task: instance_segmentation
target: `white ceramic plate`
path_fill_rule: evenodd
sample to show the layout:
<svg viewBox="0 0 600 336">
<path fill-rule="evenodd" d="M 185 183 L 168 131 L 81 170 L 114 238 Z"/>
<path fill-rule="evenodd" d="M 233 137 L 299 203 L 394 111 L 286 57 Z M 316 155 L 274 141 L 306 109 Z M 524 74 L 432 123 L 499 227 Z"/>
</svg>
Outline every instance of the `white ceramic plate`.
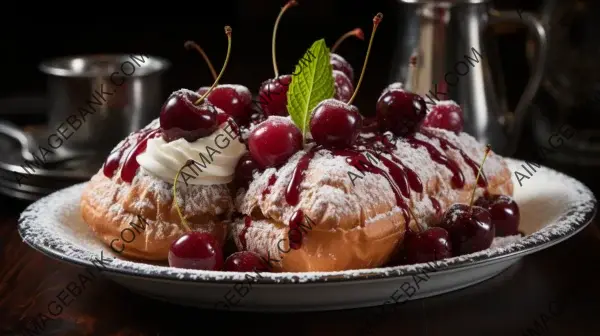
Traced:
<svg viewBox="0 0 600 336">
<path fill-rule="evenodd" d="M 185 270 L 124 260 L 95 238 L 80 216 L 79 201 L 84 183 L 54 193 L 32 204 L 22 213 L 19 223 L 19 231 L 24 241 L 37 250 L 54 258 L 89 268 L 95 268 L 91 262 L 102 255 L 107 259 L 103 273 L 109 278 L 138 293 L 179 304 L 218 309 L 257 311 L 317 311 L 381 305 L 432 296 L 466 287 L 490 278 L 517 262 L 522 257 L 554 245 L 572 236 L 584 228 L 593 218 L 596 212 L 596 200 L 589 189 L 576 180 L 550 169 L 542 167 L 522 182 L 522 187 L 515 179 L 515 198 L 521 210 L 521 229 L 527 236 L 523 238 L 497 238 L 490 249 L 476 253 L 443 260 L 433 265 L 423 264 L 337 272 L 289 273 L 262 273 L 262 278 L 250 273 Z M 520 170 L 524 162 L 510 159 L 511 171 Z"/>
</svg>

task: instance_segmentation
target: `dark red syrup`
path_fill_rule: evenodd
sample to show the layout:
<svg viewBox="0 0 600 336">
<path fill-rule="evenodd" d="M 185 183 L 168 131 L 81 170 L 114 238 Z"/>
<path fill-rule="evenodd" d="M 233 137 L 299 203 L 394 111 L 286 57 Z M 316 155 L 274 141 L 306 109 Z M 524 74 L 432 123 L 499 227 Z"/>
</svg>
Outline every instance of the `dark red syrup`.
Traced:
<svg viewBox="0 0 600 336">
<path fill-rule="evenodd" d="M 238 136 L 240 135 L 240 131 L 239 127 L 235 121 L 231 117 L 224 113 L 219 113 L 217 116 L 217 123 L 220 125 L 225 122 L 227 122 L 230 127 L 239 139 L 241 140 L 242 139 Z"/>
<path fill-rule="evenodd" d="M 418 175 L 411 169 L 407 167 L 394 155 L 390 153 L 389 155 L 391 155 L 393 161 L 399 165 L 403 169 L 406 174 L 407 181 L 408 181 L 411 188 L 413 190 L 419 193 L 423 192 L 423 186 L 421 181 Z"/>
<path fill-rule="evenodd" d="M 291 217 L 289 223 L 289 227 L 288 236 L 290 248 L 297 250 L 302 246 L 303 234 L 301 227 L 304 216 L 302 209 L 297 209 Z"/>
<path fill-rule="evenodd" d="M 390 141 L 390 139 L 380 135 L 367 139 L 362 138 L 359 144 L 367 148 L 370 153 L 376 155 L 377 158 L 381 160 L 388 169 L 392 175 L 396 175 L 401 174 L 408 183 L 411 189 L 419 193 L 423 192 L 422 182 L 416 173 L 411 169 L 405 166 L 399 158 L 393 154 L 393 149 L 395 149 L 395 144 Z M 388 154 L 392 158 L 393 163 L 381 155 L 381 152 Z M 389 168 L 396 165 L 398 167 Z M 393 170 L 396 173 L 392 173 Z"/>
<path fill-rule="evenodd" d="M 430 138 L 434 138 L 439 140 L 442 149 L 446 150 L 449 148 L 459 151 L 465 162 L 472 169 L 475 176 L 477 176 L 479 169 L 478 163 L 473 160 L 461 149 L 456 146 L 445 139 L 435 135 L 430 132 L 426 130 L 421 130 L 422 134 Z M 479 186 L 484 188 L 487 187 L 487 180 L 484 173 L 482 168 L 482 170 L 477 181 L 477 183 Z"/>
<path fill-rule="evenodd" d="M 465 182 L 464 176 L 458 164 L 439 151 L 436 147 L 429 143 L 415 138 L 416 137 L 410 137 L 405 140 L 414 147 L 420 146 L 425 148 L 428 152 L 431 158 L 438 163 L 445 166 L 452 172 L 453 176 L 451 180 L 453 188 L 461 188 L 464 186 Z"/>
<path fill-rule="evenodd" d="M 396 200 L 396 204 L 402 209 L 404 218 L 408 222 L 410 218 L 408 208 L 402 197 L 402 192 L 392 177 L 385 171 L 374 165 L 361 153 L 353 149 L 333 150 L 333 154 L 347 157 L 347 162 L 360 171 L 366 171 L 371 173 L 380 175 L 387 179 L 394 193 Z"/>
<path fill-rule="evenodd" d="M 275 174 L 272 174 L 269 178 L 268 183 L 264 190 L 263 189 L 262 196 L 263 198 L 267 196 L 271 192 L 271 188 L 277 180 L 277 178 Z"/>
<path fill-rule="evenodd" d="M 103 172 L 106 177 L 112 178 L 119 166 L 122 157 L 129 148 L 133 146 L 133 148 L 127 152 L 127 157 L 121 170 L 121 178 L 127 182 L 131 182 L 139 165 L 135 157 L 145 150 L 146 146 L 147 140 L 151 138 L 160 135 L 160 129 L 145 129 L 137 133 L 130 135 L 122 145 L 111 153 L 106 160 L 103 166 Z"/>
<path fill-rule="evenodd" d="M 246 250 L 247 249 L 246 234 L 248 230 L 251 226 L 252 224 L 252 220 L 250 216 L 245 216 L 244 221 L 244 227 L 240 232 L 238 237 L 241 245 L 242 245 L 242 250 Z"/>
<path fill-rule="evenodd" d="M 124 153 L 131 145 L 131 140 L 127 139 L 121 146 L 109 154 L 103 166 L 103 172 L 106 177 L 111 178 L 113 177 L 115 172 L 119 166 L 120 160 Z"/>
<path fill-rule="evenodd" d="M 124 163 L 120 173 L 121 179 L 126 182 L 131 183 L 135 175 L 137 170 L 140 166 L 136 159 L 138 155 L 142 153 L 146 150 L 147 142 L 149 139 L 154 138 L 160 136 L 160 131 L 158 128 L 147 133 L 133 148 L 129 153 Z"/>
<path fill-rule="evenodd" d="M 296 167 L 293 173 L 292 178 L 287 188 L 285 197 L 288 204 L 294 206 L 299 203 L 300 187 L 305 172 L 308 168 L 311 160 L 314 156 L 315 152 L 320 148 L 317 146 L 310 149 L 307 153 L 302 156 L 298 162 Z"/>
<path fill-rule="evenodd" d="M 408 198 L 410 197 L 409 184 L 408 186 L 407 176 L 403 169 L 398 165 L 385 157 L 383 155 L 379 155 L 378 158 L 388 169 L 390 177 L 394 180 L 395 183 L 399 188 L 401 192 L 404 197 Z M 370 150 L 368 152 L 372 154 L 377 155 L 377 154 Z"/>
</svg>

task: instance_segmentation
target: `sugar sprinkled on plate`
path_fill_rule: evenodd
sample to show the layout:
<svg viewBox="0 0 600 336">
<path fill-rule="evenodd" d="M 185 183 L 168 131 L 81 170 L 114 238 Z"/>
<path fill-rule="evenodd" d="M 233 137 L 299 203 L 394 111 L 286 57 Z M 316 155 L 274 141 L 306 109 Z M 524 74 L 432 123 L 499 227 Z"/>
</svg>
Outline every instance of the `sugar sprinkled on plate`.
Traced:
<svg viewBox="0 0 600 336">
<path fill-rule="evenodd" d="M 112 261 L 107 265 L 108 271 L 128 273 L 141 276 L 200 281 L 218 282 L 223 281 L 228 282 L 243 281 L 246 273 L 175 269 L 168 267 L 121 259 L 96 238 L 80 216 L 79 203 L 84 184 L 78 184 L 45 197 L 31 205 L 22 213 L 19 222 L 19 232 L 26 242 L 59 258 L 91 266 L 91 261 L 100 256 L 100 251 L 104 251 L 105 257 L 113 257 Z M 501 257 L 515 252 L 532 253 L 531 249 L 575 233 L 591 220 L 596 206 L 596 200 L 589 189 L 574 179 L 547 168 L 540 168 L 537 175 L 545 180 L 532 193 L 544 193 L 544 187 L 550 184 L 561 185 L 563 193 L 561 201 L 567 203 L 568 208 L 557 215 L 558 217 L 540 230 L 525 237 L 510 237 L 496 238 L 491 248 L 480 252 L 447 259 L 437 262 L 440 268 L 458 267 L 476 262 L 485 262 L 488 258 Z M 402 275 L 423 271 L 425 264 L 410 265 L 334 272 L 279 273 L 262 273 L 263 277 L 259 282 L 289 283 L 352 280 Z M 507 159 L 511 168 L 517 167 L 523 162 Z M 517 192 L 517 202 L 522 202 L 519 198 Z"/>
</svg>

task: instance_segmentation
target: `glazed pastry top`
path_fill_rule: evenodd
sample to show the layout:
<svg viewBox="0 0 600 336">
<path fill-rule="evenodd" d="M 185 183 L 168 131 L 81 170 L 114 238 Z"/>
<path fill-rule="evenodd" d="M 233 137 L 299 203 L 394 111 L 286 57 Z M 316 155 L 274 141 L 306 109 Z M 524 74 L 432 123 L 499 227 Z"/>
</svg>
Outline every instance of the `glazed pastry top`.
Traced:
<svg viewBox="0 0 600 336">
<path fill-rule="evenodd" d="M 385 133 L 395 146 L 390 153 L 377 153 L 384 159 L 379 159 L 375 154 L 364 157 L 384 173 L 380 174 L 370 172 L 351 162 L 353 158 L 325 149 L 316 150 L 297 186 L 293 186 L 293 179 L 302 158 L 317 148 L 312 143 L 290 158 L 288 162 L 280 168 L 270 168 L 254 174 L 254 178 L 247 189 L 238 190 L 236 204 L 239 212 L 258 218 L 270 218 L 286 226 L 296 209 L 300 209 L 319 224 L 318 230 L 349 229 L 366 225 L 377 216 L 392 211 L 402 211 L 403 207 L 412 205 L 415 215 L 436 213 L 437 199 L 452 199 L 452 194 L 474 189 L 477 170 L 473 163 L 482 161 L 485 146 L 466 133 L 457 134 L 442 129 L 424 128 L 425 135 L 421 132 L 414 134 L 414 139 L 429 144 L 431 149 L 405 138 L 392 138 L 391 133 Z M 506 165 L 502 157 L 491 153 L 483 167 L 483 171 L 489 180 L 503 174 Z M 299 189 L 297 204 L 289 204 L 289 189 Z M 448 164 L 440 164 L 444 159 L 456 163 L 454 171 Z M 358 145 L 358 152 L 366 153 L 370 146 Z M 378 135 L 362 133 L 361 139 L 369 139 Z M 454 185 L 457 176 L 462 176 L 463 185 Z M 437 161 L 432 159 L 432 152 L 443 155 Z M 481 183 L 476 194 L 483 194 L 484 187 Z M 399 195 L 395 195 L 395 186 L 400 186 Z M 393 166 L 402 168 L 403 174 Z M 407 184 L 401 187 L 403 178 Z M 494 184 L 501 181 L 488 181 Z M 390 183 L 388 177 L 395 182 Z"/>
</svg>

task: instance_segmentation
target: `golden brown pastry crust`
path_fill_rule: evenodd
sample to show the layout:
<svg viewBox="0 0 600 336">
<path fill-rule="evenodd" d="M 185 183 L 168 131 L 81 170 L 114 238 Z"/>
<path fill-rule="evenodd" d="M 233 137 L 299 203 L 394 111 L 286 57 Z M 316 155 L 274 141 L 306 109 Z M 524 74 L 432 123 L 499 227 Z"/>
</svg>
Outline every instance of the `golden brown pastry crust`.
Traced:
<svg viewBox="0 0 600 336">
<path fill-rule="evenodd" d="M 156 261 L 167 260 L 170 244 L 185 232 L 173 201 L 172 192 L 172 185 L 146 173 L 140 168 L 131 184 L 123 181 L 119 176 L 119 168 L 111 179 L 106 177 L 101 169 L 85 186 L 81 199 L 81 213 L 84 220 L 101 240 L 119 254 L 127 257 Z M 177 202 L 187 223 L 192 229 L 213 234 L 222 243 L 227 235 L 227 222 L 233 211 L 234 207 L 229 185 L 212 185 L 208 186 L 194 185 L 187 186 L 183 183 L 177 183 Z M 152 124 L 147 127 L 157 126 Z"/>
<path fill-rule="evenodd" d="M 253 251 L 268 259 L 275 270 L 293 272 L 316 271 L 335 271 L 379 267 L 388 262 L 403 241 L 405 230 L 405 220 L 395 202 L 395 197 L 389 184 L 382 176 L 368 173 L 352 184 L 348 171 L 362 176 L 361 172 L 347 164 L 341 169 L 344 158 L 334 156 L 323 150 L 317 153 L 305 173 L 304 181 L 301 186 L 300 205 L 293 207 L 285 202 L 285 191 L 298 160 L 304 153 L 298 153 L 279 169 L 268 169 L 252 182 L 247 191 L 240 192 L 236 200 L 238 211 L 252 217 L 252 224 L 246 230 L 244 219 L 235 220 L 232 227 L 232 236 L 238 248 Z M 468 203 L 475 184 L 475 174 L 456 150 L 451 149 L 443 150 L 439 143 L 418 135 L 423 140 L 434 144 L 438 150 L 459 164 L 465 178 L 465 185 L 459 189 L 453 189 L 450 182 L 451 171 L 432 160 L 424 149 L 414 148 L 401 140 L 396 143 L 395 153 L 405 164 L 419 175 L 424 189 L 422 193 L 412 191 L 409 199 L 404 199 L 422 226 L 437 225 L 440 213 L 436 214 L 431 199 L 435 198 L 440 204 L 442 213 L 454 203 Z M 483 169 L 486 175 L 489 193 L 512 195 L 513 186 L 508 166 L 500 156 L 491 152 Z M 458 136 L 442 130 L 430 130 L 435 134 L 449 140 L 476 161 L 480 162 L 484 152 L 484 146 L 465 133 Z M 304 237 L 300 249 L 290 249 L 287 223 L 292 214 L 299 209 L 314 222 L 314 226 L 305 221 Z M 274 185 L 268 186 L 268 178 L 275 173 L 278 178 Z M 416 229 L 415 222 L 412 218 L 409 226 Z M 478 187 L 476 195 L 482 195 L 483 189 Z M 245 240 L 245 246 L 241 243 L 240 236 Z M 264 188 L 270 188 L 265 196 Z"/>
</svg>

